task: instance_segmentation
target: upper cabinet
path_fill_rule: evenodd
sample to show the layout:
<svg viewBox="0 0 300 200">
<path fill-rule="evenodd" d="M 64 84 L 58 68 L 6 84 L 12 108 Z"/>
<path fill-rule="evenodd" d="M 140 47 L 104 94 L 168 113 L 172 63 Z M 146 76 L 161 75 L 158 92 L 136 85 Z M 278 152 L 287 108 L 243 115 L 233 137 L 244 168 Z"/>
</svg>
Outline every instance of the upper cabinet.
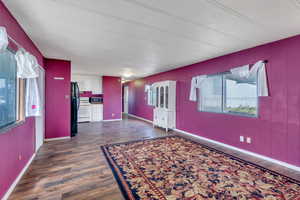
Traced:
<svg viewBox="0 0 300 200">
<path fill-rule="evenodd" d="M 72 80 L 73 82 L 77 82 L 79 86 L 79 90 L 82 91 L 92 91 L 93 94 L 102 94 L 102 78 L 101 76 L 83 75 L 72 75 Z"/>
</svg>

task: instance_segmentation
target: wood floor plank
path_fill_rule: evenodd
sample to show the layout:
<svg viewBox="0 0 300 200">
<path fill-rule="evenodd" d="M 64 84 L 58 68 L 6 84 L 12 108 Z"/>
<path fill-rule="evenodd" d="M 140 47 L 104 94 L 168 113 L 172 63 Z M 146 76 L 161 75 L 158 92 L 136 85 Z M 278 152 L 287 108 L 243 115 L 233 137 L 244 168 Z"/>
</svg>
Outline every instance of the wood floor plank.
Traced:
<svg viewBox="0 0 300 200">
<path fill-rule="evenodd" d="M 77 136 L 69 140 L 52 141 L 45 143 L 39 151 L 34 161 L 15 189 L 10 198 L 12 200 L 40 200 L 38 199 L 47 200 L 82 200 L 123 200 L 122 195 L 104 156 L 99 146 L 110 143 L 116 143 L 167 135 L 162 129 L 153 128 L 151 124 L 132 118 L 126 118 L 122 121 L 116 122 L 85 123 L 79 125 L 79 132 Z M 300 173 L 283 167 L 278 166 L 266 161 L 256 158 L 213 144 L 203 141 L 197 140 L 199 142 L 242 158 L 254 162 L 283 174 L 299 180 L 300 178 Z M 179 134 L 174 132 L 170 132 L 170 134 Z"/>
</svg>

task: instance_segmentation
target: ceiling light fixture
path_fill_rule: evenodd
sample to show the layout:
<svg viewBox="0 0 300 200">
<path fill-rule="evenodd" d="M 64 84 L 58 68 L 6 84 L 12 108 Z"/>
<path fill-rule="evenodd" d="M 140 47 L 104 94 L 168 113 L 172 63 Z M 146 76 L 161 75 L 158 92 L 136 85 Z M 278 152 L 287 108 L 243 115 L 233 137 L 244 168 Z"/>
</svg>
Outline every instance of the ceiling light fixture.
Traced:
<svg viewBox="0 0 300 200">
<path fill-rule="evenodd" d="M 133 74 L 128 72 L 126 73 L 125 73 L 122 75 L 126 78 L 128 78 L 132 76 Z"/>
</svg>

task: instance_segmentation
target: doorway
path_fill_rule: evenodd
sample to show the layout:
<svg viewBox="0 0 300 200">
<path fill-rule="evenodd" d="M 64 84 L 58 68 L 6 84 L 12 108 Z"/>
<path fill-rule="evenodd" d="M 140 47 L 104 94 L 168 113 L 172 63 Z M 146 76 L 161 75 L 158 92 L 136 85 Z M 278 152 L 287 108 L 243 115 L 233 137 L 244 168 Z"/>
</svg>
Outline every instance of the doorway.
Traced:
<svg viewBox="0 0 300 200">
<path fill-rule="evenodd" d="M 124 98 L 123 96 L 124 102 L 123 104 L 124 108 L 124 113 L 127 114 L 128 114 L 128 108 L 129 100 L 128 102 L 129 95 L 128 86 L 125 86 L 124 89 Z"/>
<path fill-rule="evenodd" d="M 35 124 L 36 140 L 36 152 L 38 151 L 43 144 L 45 135 L 45 72 L 43 68 L 41 67 L 39 67 L 39 74 L 38 81 L 39 91 L 41 103 L 41 115 L 35 118 L 36 122 Z"/>
</svg>

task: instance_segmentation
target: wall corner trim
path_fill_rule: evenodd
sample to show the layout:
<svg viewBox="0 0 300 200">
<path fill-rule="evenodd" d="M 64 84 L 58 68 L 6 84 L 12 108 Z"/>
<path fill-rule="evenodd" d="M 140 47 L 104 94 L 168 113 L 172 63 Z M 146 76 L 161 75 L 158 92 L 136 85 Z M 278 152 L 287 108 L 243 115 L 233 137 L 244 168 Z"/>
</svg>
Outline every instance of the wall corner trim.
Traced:
<svg viewBox="0 0 300 200">
<path fill-rule="evenodd" d="M 213 140 L 200 136 L 193 134 L 179 129 L 175 129 L 173 130 L 181 134 L 187 135 L 193 137 L 197 139 L 203 140 L 208 142 L 222 146 L 227 148 L 230 149 L 241 152 L 242 153 L 265 160 L 270 162 L 287 168 L 292 169 L 296 171 L 300 171 L 300 167 L 294 165 L 281 161 L 265 156 L 255 153 L 245 150 L 239 148 L 223 143 Z"/>
<path fill-rule="evenodd" d="M 69 136 L 65 137 L 60 137 L 54 138 L 50 138 L 43 140 L 46 142 L 60 140 L 71 139 L 71 137 Z"/>
<path fill-rule="evenodd" d="M 2 198 L 2 200 L 7 200 L 12 193 L 19 182 L 23 176 L 26 172 L 29 167 L 33 161 L 36 155 L 36 153 L 34 153 L 29 160 L 25 166 L 19 174 L 8 190 Z"/>
<path fill-rule="evenodd" d="M 300 172 L 300 167 L 281 161 L 265 156 L 255 153 L 245 150 L 223 143 L 213 140 L 200 136 L 194 134 L 189 132 L 178 129 L 174 129 L 177 133 L 182 134 L 193 137 L 197 139 L 203 140 L 208 142 L 222 146 L 227 148 L 230 149 L 241 152 L 242 153 L 268 161 L 275 164 Z M 137 119 L 151 123 L 154 123 L 151 121 L 146 119 L 132 114 L 128 114 L 128 115 Z"/>
</svg>

